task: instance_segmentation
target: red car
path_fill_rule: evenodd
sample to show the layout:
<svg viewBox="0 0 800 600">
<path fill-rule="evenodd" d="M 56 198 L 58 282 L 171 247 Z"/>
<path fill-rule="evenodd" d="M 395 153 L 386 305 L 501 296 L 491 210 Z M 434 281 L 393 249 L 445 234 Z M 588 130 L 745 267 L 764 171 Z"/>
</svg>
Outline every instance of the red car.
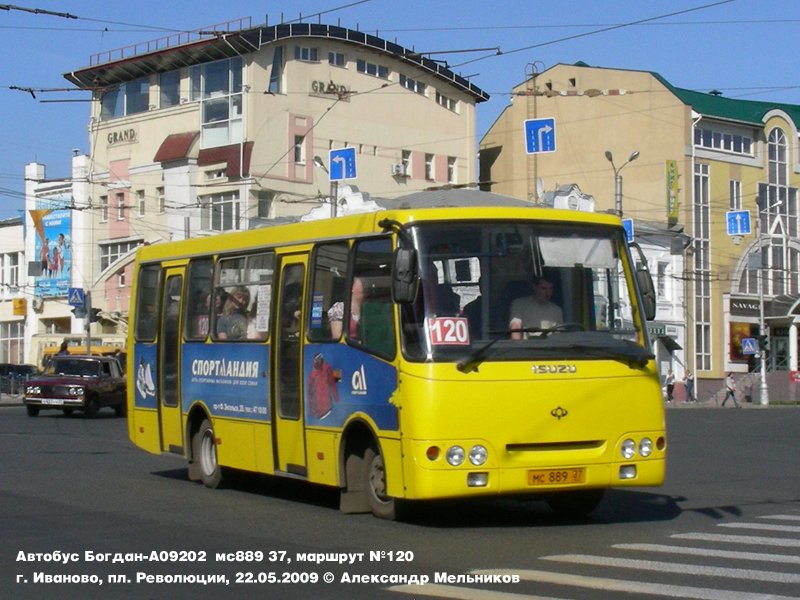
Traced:
<svg viewBox="0 0 800 600">
<path fill-rule="evenodd" d="M 58 409 L 63 411 L 65 415 L 71 415 L 74 410 L 82 410 L 85 416 L 94 418 L 101 407 L 112 407 L 118 417 L 126 414 L 126 381 L 118 360 L 112 357 L 72 355 L 54 356 L 43 375 L 32 378 L 25 384 L 24 401 L 29 416 L 36 417 L 41 409 Z"/>
</svg>

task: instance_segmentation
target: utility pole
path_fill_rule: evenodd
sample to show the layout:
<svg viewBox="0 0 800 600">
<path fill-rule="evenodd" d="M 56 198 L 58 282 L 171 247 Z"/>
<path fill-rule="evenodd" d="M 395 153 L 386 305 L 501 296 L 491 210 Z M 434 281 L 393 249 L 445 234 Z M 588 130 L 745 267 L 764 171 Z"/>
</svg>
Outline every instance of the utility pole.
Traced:
<svg viewBox="0 0 800 600">
<path fill-rule="evenodd" d="M 766 336 L 766 330 L 764 308 L 764 284 L 763 280 L 764 276 L 763 268 L 765 255 L 763 246 L 761 244 L 761 210 L 759 206 L 759 199 L 757 196 L 756 201 L 756 232 L 757 244 L 761 254 L 758 269 L 759 315 L 759 335 L 760 375 L 761 379 L 760 384 L 760 405 L 769 406 L 769 392 L 766 377 L 767 373 L 766 364 L 766 349 L 761 342 Z"/>
<path fill-rule="evenodd" d="M 91 332 L 92 311 L 91 292 L 86 290 L 84 297 L 85 310 L 86 312 L 84 319 L 86 340 L 86 355 L 91 354 L 91 341 L 90 330 Z"/>
</svg>

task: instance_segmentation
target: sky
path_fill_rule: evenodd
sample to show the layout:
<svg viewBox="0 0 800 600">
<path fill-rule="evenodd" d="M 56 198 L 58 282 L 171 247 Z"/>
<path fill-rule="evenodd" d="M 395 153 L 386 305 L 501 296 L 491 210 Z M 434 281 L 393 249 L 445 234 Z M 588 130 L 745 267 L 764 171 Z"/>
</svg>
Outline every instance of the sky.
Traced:
<svg viewBox="0 0 800 600">
<path fill-rule="evenodd" d="M 491 100 L 477 105 L 477 143 L 510 101 L 510 89 L 523 82 L 534 64 L 539 72 L 556 64 L 582 61 L 593 66 L 658 72 L 674 86 L 701 91 L 720 90 L 726 97 L 800 104 L 800 61 L 796 60 L 800 26 L 800 0 L 469 0 L 233 0 L 226 2 L 199 0 L 61 0 L 16 0 L 22 4 L 0 4 L 0 220 L 21 216 L 24 203 L 24 166 L 32 161 L 46 165 L 47 179 L 69 178 L 72 150 L 88 153 L 89 93 L 75 90 L 62 74 L 89 65 L 90 55 L 251 16 L 253 26 L 299 21 L 337 25 L 370 33 L 446 62 L 449 67 L 491 95 Z M 35 98 L 27 91 L 14 88 L 33 88 Z"/>
</svg>

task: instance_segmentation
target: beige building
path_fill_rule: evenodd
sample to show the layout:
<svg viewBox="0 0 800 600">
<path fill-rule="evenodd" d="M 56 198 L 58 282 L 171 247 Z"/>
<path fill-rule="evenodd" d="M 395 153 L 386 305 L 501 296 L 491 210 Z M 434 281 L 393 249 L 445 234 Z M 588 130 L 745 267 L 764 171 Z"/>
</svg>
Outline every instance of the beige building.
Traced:
<svg viewBox="0 0 800 600">
<path fill-rule="evenodd" d="M 25 315 L 32 296 L 26 286 L 24 256 L 23 225 L 20 217 L 0 221 L 0 363 L 26 363 L 24 351 Z"/>
<path fill-rule="evenodd" d="M 92 56 L 89 65 L 64 75 L 72 84 L 92 92 L 88 157 L 74 158 L 72 183 L 56 202 L 42 165 L 29 165 L 28 210 L 67 211 L 72 265 L 71 274 L 57 269 L 37 278 L 37 293 L 46 298 L 42 313 L 29 312 L 38 332 L 80 332 L 83 320 L 71 319 L 66 296 L 68 287 L 90 291 L 93 306 L 102 310 L 92 334 L 125 333 L 133 253 L 139 245 L 255 227 L 265 220 L 302 215 L 329 201 L 334 189 L 328 173 L 343 177 L 339 196 L 358 191 L 389 198 L 433 186 L 465 184 L 477 180 L 475 106 L 489 96 L 467 80 L 436 63 L 394 43 L 355 30 L 327 25 L 293 24 L 252 27 L 249 20 L 239 20 L 187 35 L 175 36 Z M 329 165 L 330 152 L 347 148 L 355 154 L 356 177 L 350 180 L 352 164 L 339 174 L 340 164 Z M 57 230 L 45 221 L 40 243 L 29 242 L 31 256 L 54 244 L 46 234 Z"/>
<path fill-rule="evenodd" d="M 512 100 L 480 143 L 481 182 L 493 191 L 536 201 L 543 191 L 573 182 L 595 198 L 598 210 L 615 210 L 652 231 L 654 224 L 662 236 L 675 237 L 674 252 L 686 251 L 683 272 L 664 272 L 675 284 L 672 289 L 686 296 L 669 298 L 676 311 L 670 320 L 686 323 L 685 363 L 711 386 L 728 371 L 744 374 L 758 366 L 747 340 L 769 335 L 769 370 L 798 370 L 797 332 L 800 321 L 800 236 L 797 189 L 800 184 L 800 157 L 797 126 L 800 121 L 800 106 L 726 98 L 717 92 L 703 93 L 675 87 L 657 73 L 577 65 L 560 64 L 531 76 L 512 90 Z M 546 118 L 555 120 L 552 142 L 529 155 L 525 134 L 527 121 L 534 123 Z M 763 256 L 765 331 L 760 329 L 758 264 Z M 751 233 L 742 231 L 750 217 Z"/>
</svg>

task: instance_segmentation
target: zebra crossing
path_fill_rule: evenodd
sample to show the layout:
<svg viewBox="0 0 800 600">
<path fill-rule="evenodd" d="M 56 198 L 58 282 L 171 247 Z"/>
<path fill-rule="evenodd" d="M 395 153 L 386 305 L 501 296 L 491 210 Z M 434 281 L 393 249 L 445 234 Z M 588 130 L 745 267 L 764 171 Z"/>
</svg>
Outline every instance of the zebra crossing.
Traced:
<svg viewBox="0 0 800 600">
<path fill-rule="evenodd" d="M 519 577 L 520 583 L 506 585 L 499 589 L 482 589 L 471 586 L 433 583 L 424 586 L 402 585 L 390 587 L 390 591 L 413 596 L 459 600 L 565 600 L 581 598 L 583 589 L 606 593 L 626 593 L 626 597 L 679 598 L 706 600 L 800 600 L 800 511 L 795 514 L 778 514 L 762 516 L 748 521 L 718 523 L 714 532 L 697 531 L 671 534 L 667 543 L 620 543 L 610 545 L 608 554 L 559 554 L 539 556 L 531 569 L 476 569 L 468 573 L 483 576 L 499 575 Z M 697 578 L 697 585 L 687 585 L 687 579 Z M 679 574 L 681 583 L 669 582 Z M 542 595 L 541 586 L 547 586 L 548 594 Z M 613 573 L 614 576 L 600 576 L 596 573 Z M 717 531 L 737 531 L 730 534 Z M 555 588 L 558 595 L 550 595 Z M 535 568 L 544 565 L 549 568 Z"/>
</svg>

